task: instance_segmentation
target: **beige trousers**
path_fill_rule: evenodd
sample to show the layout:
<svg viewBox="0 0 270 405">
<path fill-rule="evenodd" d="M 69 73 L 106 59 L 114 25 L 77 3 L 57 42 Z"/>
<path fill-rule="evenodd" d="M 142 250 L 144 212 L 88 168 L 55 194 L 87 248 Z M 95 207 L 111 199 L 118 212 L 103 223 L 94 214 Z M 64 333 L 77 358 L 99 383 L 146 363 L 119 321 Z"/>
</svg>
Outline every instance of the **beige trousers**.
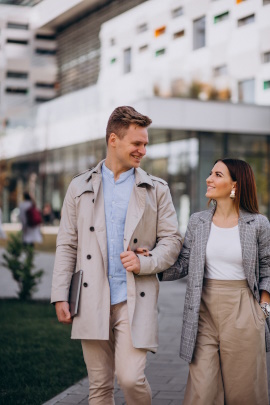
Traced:
<svg viewBox="0 0 270 405">
<path fill-rule="evenodd" d="M 268 390 L 265 345 L 265 317 L 258 303 L 251 293 L 246 280 L 234 281 L 224 281 L 205 279 L 202 294 L 197 337 L 193 360 L 190 365 L 188 380 L 183 405 L 268 405 Z"/>
<path fill-rule="evenodd" d="M 150 405 L 152 395 L 150 387 L 144 373 L 147 351 L 142 349 L 137 349 L 133 347 L 128 317 L 127 302 L 111 305 L 110 322 L 110 335 L 109 340 L 82 340 L 82 345 L 84 358 L 88 372 L 89 382 L 89 405 L 114 405 L 114 382 L 116 373 L 118 382 L 124 394 L 127 405 Z"/>
</svg>

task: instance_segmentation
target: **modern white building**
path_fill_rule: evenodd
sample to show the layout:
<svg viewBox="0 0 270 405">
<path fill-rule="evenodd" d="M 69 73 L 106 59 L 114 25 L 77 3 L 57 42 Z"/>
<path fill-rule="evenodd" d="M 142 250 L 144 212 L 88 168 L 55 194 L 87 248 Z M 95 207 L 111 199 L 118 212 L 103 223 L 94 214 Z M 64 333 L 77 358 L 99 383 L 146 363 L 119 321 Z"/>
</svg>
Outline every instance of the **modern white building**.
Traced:
<svg viewBox="0 0 270 405">
<path fill-rule="evenodd" d="M 33 8 L 19 5 L 8 5 L 0 3 L 0 117 L 4 122 L 14 115 L 40 103 L 51 100 L 57 96 L 57 78 L 58 72 L 56 58 L 57 49 L 55 32 L 50 29 L 39 29 L 35 16 L 33 12 Z"/>
<path fill-rule="evenodd" d="M 36 192 L 39 206 L 51 201 L 55 215 L 59 214 L 66 189 L 73 175 L 94 165 L 106 155 L 105 131 L 107 120 L 112 110 L 119 105 L 131 105 L 154 120 L 149 131 L 150 144 L 143 166 L 146 170 L 168 181 L 182 231 L 184 231 L 190 213 L 206 207 L 205 192 L 205 179 L 215 160 L 227 156 L 242 158 L 251 163 L 256 174 L 261 212 L 270 216 L 270 65 L 270 0 L 146 0 L 127 0 L 123 3 L 116 0 L 43 0 L 31 8 L 19 7 L 25 12 L 33 30 L 24 30 L 32 40 L 29 77 L 11 78 L 2 73 L 1 90 L 7 87 L 7 79 L 17 80 L 16 85 L 22 81 L 31 83 L 30 103 L 37 103 L 35 71 L 41 72 L 34 63 L 35 58 L 43 57 L 54 62 L 44 69 L 43 83 L 54 70 L 56 86 L 54 99 L 37 105 L 28 111 L 21 110 L 8 116 L 8 123 L 0 135 L 0 193 L 5 221 L 9 220 L 11 211 L 17 204 L 33 173 L 37 174 Z M 57 49 L 56 55 L 35 55 L 38 40 L 46 41 L 48 48 Z M 51 39 L 37 38 L 36 32 L 51 35 Z M 48 92 L 53 89 L 43 87 L 41 91 Z M 11 67 L 5 68 L 5 72 L 11 71 Z"/>
<path fill-rule="evenodd" d="M 201 100 L 213 99 L 230 100 L 234 102 L 254 103 L 258 105 L 270 105 L 270 0 L 264 0 L 198 0 L 150 0 L 103 24 L 100 35 L 101 41 L 101 68 L 99 78 L 99 83 L 102 89 L 101 94 L 108 104 L 112 101 L 119 103 L 126 98 L 128 89 L 131 101 L 141 98 L 157 95 L 167 97 L 190 97 L 198 95 Z"/>
</svg>

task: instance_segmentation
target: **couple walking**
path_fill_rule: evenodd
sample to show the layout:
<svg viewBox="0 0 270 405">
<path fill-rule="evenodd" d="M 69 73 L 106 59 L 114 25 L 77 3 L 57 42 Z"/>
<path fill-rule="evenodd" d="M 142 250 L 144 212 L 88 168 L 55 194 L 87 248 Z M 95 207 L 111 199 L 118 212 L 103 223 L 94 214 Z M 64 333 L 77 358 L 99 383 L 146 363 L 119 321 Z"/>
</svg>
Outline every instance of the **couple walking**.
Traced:
<svg viewBox="0 0 270 405">
<path fill-rule="evenodd" d="M 58 321 L 72 325 L 72 338 L 81 339 L 84 358 L 88 371 L 90 390 L 89 405 L 114 405 L 114 373 L 129 405 L 151 405 L 151 389 L 144 373 L 147 351 L 156 352 L 158 345 L 157 305 L 159 285 L 157 277 L 164 282 L 188 276 L 181 341 L 180 356 L 191 364 L 184 401 L 184 405 L 264 405 L 268 404 L 268 393 L 265 349 L 269 350 L 270 272 L 269 238 L 270 228 L 268 220 L 259 214 L 254 177 L 251 167 L 241 160 L 226 159 L 217 161 L 206 180 L 207 186 L 206 196 L 214 204 L 210 209 L 191 215 L 183 245 L 178 230 L 177 218 L 167 183 L 145 172 L 139 167 L 148 143 L 147 129 L 152 120 L 130 107 L 117 107 L 111 115 L 106 129 L 107 157 L 94 168 L 75 177 L 70 184 L 65 198 L 58 237 L 51 300 L 55 305 Z M 84 270 L 78 315 L 71 319 L 68 301 L 70 283 L 73 271 Z"/>
</svg>

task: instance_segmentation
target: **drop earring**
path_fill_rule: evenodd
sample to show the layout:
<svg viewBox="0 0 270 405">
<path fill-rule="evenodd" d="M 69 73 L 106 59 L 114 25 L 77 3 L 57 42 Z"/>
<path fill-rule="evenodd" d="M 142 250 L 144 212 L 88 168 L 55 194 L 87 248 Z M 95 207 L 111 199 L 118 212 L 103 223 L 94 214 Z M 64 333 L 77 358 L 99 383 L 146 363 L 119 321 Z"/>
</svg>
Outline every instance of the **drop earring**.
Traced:
<svg viewBox="0 0 270 405">
<path fill-rule="evenodd" d="M 234 188 L 231 190 L 230 197 L 233 201 L 235 198 L 235 190 Z"/>
</svg>

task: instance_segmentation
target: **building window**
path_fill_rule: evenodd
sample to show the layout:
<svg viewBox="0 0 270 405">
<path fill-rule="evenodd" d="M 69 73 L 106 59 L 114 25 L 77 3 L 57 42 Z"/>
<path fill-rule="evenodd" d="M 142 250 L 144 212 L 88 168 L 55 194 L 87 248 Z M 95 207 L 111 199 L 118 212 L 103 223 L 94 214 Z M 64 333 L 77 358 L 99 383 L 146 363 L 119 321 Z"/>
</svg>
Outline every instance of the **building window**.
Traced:
<svg viewBox="0 0 270 405">
<path fill-rule="evenodd" d="M 183 15 L 183 7 L 179 7 L 177 8 L 172 10 L 171 13 L 172 14 L 172 18 L 176 18 Z"/>
<path fill-rule="evenodd" d="M 139 52 L 143 52 L 147 50 L 148 49 L 148 45 L 144 45 L 140 47 L 139 48 Z"/>
<path fill-rule="evenodd" d="M 251 14 L 253 15 L 250 15 L 246 17 L 242 18 L 238 20 L 238 27 L 241 27 L 248 24 L 255 22 L 255 14 Z"/>
<path fill-rule="evenodd" d="M 137 26 L 137 33 L 142 33 L 148 30 L 148 27 L 147 23 L 142 23 L 144 24 L 139 24 L 141 25 Z"/>
<path fill-rule="evenodd" d="M 228 73 L 227 65 L 220 65 L 222 66 L 218 66 L 214 68 L 213 73 L 214 71 L 214 76 L 217 77 L 227 75 Z"/>
<path fill-rule="evenodd" d="M 6 42 L 12 44 L 27 45 L 28 43 L 28 41 L 27 40 L 11 39 L 7 39 Z"/>
<path fill-rule="evenodd" d="M 16 23 L 8 22 L 7 24 L 7 28 L 12 29 L 28 30 L 29 26 L 28 24 L 24 24 Z"/>
<path fill-rule="evenodd" d="M 165 54 L 166 51 L 165 48 L 161 48 L 163 49 L 160 49 L 155 52 L 155 56 L 157 57 Z"/>
<path fill-rule="evenodd" d="M 186 31 L 182 30 L 180 31 L 179 31 L 173 34 L 173 38 L 175 39 L 180 38 L 184 36 L 185 32 Z"/>
<path fill-rule="evenodd" d="M 11 71 L 7 71 L 6 76 L 8 78 L 23 79 L 27 79 L 28 77 L 28 73 L 26 72 L 21 72 Z"/>
<path fill-rule="evenodd" d="M 263 0 L 263 5 L 269 5 L 270 4 L 270 0 Z"/>
<path fill-rule="evenodd" d="M 263 63 L 269 63 L 270 61 L 270 51 L 266 52 L 263 54 Z"/>
<path fill-rule="evenodd" d="M 247 0 L 236 0 L 237 5 L 238 4 L 243 2 Z"/>
<path fill-rule="evenodd" d="M 8 87 L 5 89 L 6 93 L 13 94 L 26 94 L 28 93 L 28 89 L 26 88 L 20 88 L 12 87 Z"/>
<path fill-rule="evenodd" d="M 112 64 L 116 63 L 117 58 L 116 60 L 116 58 L 112 58 L 110 61 L 110 64 Z"/>
<path fill-rule="evenodd" d="M 111 38 L 110 41 L 110 46 L 114 46 L 116 43 L 115 38 Z"/>
<path fill-rule="evenodd" d="M 155 37 L 158 37 L 162 35 L 166 32 L 166 26 L 163 26 L 155 30 Z"/>
<path fill-rule="evenodd" d="M 124 72 L 125 74 L 131 72 L 131 48 L 128 48 L 124 50 Z"/>
<path fill-rule="evenodd" d="M 229 11 L 225 12 L 216 16 L 214 16 L 214 22 L 215 24 L 226 20 L 229 18 L 229 12 L 227 12 Z"/>
<path fill-rule="evenodd" d="M 36 34 L 36 37 L 34 37 L 38 40 L 47 40 L 49 41 L 57 39 L 55 38 L 57 37 L 53 34 Z"/>
<path fill-rule="evenodd" d="M 36 103 L 48 102 L 49 101 L 54 99 L 52 98 L 38 97 L 36 97 L 35 100 Z"/>
<path fill-rule="evenodd" d="M 205 30 L 206 20 L 205 16 L 193 21 L 193 48 L 194 50 L 197 49 L 204 47 L 206 44 L 206 34 Z"/>
<path fill-rule="evenodd" d="M 264 90 L 266 90 L 270 89 L 270 80 L 266 80 L 268 81 L 264 81 Z"/>
<path fill-rule="evenodd" d="M 50 49 L 36 48 L 35 52 L 38 54 L 43 55 L 55 55 L 56 53 L 56 49 Z"/>
<path fill-rule="evenodd" d="M 255 99 L 255 80 L 253 79 L 250 79 L 241 81 L 238 83 L 238 87 L 239 101 L 245 103 L 254 103 Z"/>
<path fill-rule="evenodd" d="M 55 87 L 55 83 L 48 83 L 40 82 L 36 82 L 35 85 L 36 88 L 43 88 L 54 89 Z"/>
</svg>

